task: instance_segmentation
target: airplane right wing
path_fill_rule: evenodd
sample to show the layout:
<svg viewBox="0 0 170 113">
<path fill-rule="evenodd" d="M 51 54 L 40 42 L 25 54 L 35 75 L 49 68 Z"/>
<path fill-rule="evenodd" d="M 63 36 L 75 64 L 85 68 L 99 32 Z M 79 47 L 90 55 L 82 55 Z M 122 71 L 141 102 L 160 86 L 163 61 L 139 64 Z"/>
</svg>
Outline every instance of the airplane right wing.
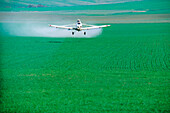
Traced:
<svg viewBox="0 0 170 113">
<path fill-rule="evenodd" d="M 62 26 L 52 25 L 48 25 L 51 27 L 60 28 L 65 29 L 69 29 L 70 30 L 74 28 L 72 27 Z"/>
<path fill-rule="evenodd" d="M 94 26 L 90 27 L 80 28 L 83 30 L 96 29 L 104 27 L 107 27 L 111 25 L 102 25 L 100 26 Z"/>
</svg>

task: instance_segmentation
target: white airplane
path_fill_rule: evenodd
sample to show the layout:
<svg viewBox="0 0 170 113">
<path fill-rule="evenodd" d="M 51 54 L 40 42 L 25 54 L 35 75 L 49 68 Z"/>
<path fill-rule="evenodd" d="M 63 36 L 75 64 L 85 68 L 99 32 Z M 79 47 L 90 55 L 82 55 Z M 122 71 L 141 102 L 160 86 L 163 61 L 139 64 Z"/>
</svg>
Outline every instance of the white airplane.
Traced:
<svg viewBox="0 0 170 113">
<path fill-rule="evenodd" d="M 96 26 L 92 25 L 82 24 L 83 23 L 79 20 L 81 19 L 78 19 L 75 27 L 69 27 L 69 25 L 64 26 L 52 25 L 48 25 L 51 27 L 59 28 L 63 29 L 74 30 L 79 32 L 80 31 L 85 30 L 96 29 L 104 27 L 107 27 L 111 25 L 106 25 Z M 82 27 L 83 25 L 87 26 L 91 26 L 89 27 Z M 72 32 L 72 35 L 74 35 L 74 32 Z M 86 32 L 84 32 L 84 35 L 86 35 Z"/>
</svg>

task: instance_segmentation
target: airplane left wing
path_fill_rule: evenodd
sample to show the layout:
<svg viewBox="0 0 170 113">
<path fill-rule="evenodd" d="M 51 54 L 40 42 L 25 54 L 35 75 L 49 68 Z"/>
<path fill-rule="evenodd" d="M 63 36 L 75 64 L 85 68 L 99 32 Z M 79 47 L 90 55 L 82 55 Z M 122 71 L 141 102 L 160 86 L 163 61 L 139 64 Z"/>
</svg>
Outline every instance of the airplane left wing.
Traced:
<svg viewBox="0 0 170 113">
<path fill-rule="evenodd" d="M 111 25 L 103 25 L 101 26 L 94 26 L 90 27 L 80 28 L 83 30 L 96 29 L 104 27 L 107 27 Z"/>
<path fill-rule="evenodd" d="M 48 25 L 51 27 L 60 28 L 65 29 L 69 29 L 70 30 L 74 28 L 72 27 L 62 26 L 52 25 Z"/>
</svg>

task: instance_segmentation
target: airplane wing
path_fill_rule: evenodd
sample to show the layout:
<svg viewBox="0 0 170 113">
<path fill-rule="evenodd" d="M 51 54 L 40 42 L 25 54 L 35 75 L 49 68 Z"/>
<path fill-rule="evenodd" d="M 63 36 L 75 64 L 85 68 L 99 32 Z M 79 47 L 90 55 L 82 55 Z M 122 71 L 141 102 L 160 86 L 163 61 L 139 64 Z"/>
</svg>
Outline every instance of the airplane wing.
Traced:
<svg viewBox="0 0 170 113">
<path fill-rule="evenodd" d="M 83 30 L 96 29 L 104 27 L 107 27 L 111 25 L 102 25 L 100 26 L 94 26 L 90 27 L 80 28 Z"/>
<path fill-rule="evenodd" d="M 72 27 L 62 26 L 52 25 L 48 25 L 51 27 L 60 28 L 65 29 L 69 29 L 70 30 L 74 28 Z"/>
</svg>

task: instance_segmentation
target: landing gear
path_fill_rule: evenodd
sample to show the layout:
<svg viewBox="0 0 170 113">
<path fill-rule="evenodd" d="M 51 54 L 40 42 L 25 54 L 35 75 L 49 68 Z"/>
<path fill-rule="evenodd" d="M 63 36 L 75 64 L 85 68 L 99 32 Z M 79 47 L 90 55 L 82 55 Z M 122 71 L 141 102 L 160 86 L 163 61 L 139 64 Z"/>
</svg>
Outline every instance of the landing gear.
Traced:
<svg viewBox="0 0 170 113">
<path fill-rule="evenodd" d="M 72 32 L 72 35 L 76 34 L 74 33 L 76 32 Z M 84 32 L 84 36 L 85 35 L 88 33 Z"/>
<path fill-rule="evenodd" d="M 84 32 L 84 35 L 86 35 L 86 32 Z"/>
</svg>

